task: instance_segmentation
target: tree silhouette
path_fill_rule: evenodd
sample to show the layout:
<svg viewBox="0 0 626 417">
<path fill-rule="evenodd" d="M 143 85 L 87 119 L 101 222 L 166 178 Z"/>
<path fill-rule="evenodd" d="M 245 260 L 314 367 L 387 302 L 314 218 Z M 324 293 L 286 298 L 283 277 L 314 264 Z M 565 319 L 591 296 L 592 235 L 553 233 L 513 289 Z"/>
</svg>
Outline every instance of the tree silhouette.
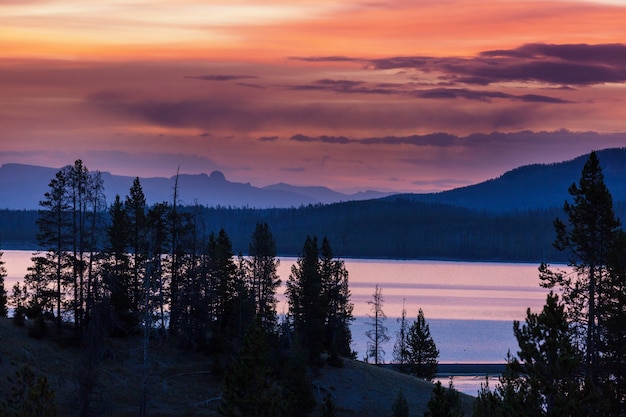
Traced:
<svg viewBox="0 0 626 417">
<path fill-rule="evenodd" d="M 7 292 L 5 288 L 5 279 L 7 275 L 7 272 L 5 267 L 5 263 L 2 259 L 3 252 L 0 250 L 0 317 L 7 317 L 8 312 L 7 301 Z"/>
<path fill-rule="evenodd" d="M 620 224 L 613 211 L 612 197 L 604 182 L 604 178 L 596 153 L 592 152 L 583 168 L 579 184 L 573 184 L 568 190 L 573 199 L 572 204 L 566 201 L 563 208 L 568 217 L 568 224 L 557 218 L 554 223 L 557 236 L 554 244 L 557 249 L 568 252 L 569 264 L 578 273 L 575 280 L 563 274 L 550 273 L 544 265 L 542 269 L 542 278 L 545 286 L 549 288 L 558 287 L 562 289 L 564 302 L 569 306 L 568 311 L 579 332 L 583 335 L 585 356 L 585 373 L 594 383 L 598 382 L 600 330 L 598 326 L 598 305 L 605 301 L 602 290 L 608 273 L 608 263 L 615 244 Z"/>
<path fill-rule="evenodd" d="M 366 335 L 369 340 L 367 348 L 366 358 L 371 359 L 377 364 L 384 362 L 384 358 L 385 352 L 383 348 L 383 344 L 389 341 L 388 331 L 384 323 L 386 316 L 383 310 L 383 300 L 382 291 L 377 284 L 373 296 L 373 301 L 368 301 L 371 311 L 369 324 L 371 328 L 370 330 L 366 331 Z"/>
<path fill-rule="evenodd" d="M 420 308 L 416 319 L 409 329 L 406 340 L 407 356 L 407 367 L 410 373 L 430 381 L 435 377 L 437 371 L 439 352 L 433 339 L 430 333 L 429 326 L 424 317 L 422 309 Z"/>
</svg>

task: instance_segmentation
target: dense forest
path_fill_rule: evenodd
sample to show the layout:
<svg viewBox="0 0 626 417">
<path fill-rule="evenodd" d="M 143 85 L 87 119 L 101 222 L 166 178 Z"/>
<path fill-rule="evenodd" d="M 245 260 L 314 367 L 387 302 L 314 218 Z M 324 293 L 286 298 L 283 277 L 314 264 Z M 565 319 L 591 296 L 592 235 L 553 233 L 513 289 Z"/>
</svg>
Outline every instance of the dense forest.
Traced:
<svg viewBox="0 0 626 417">
<path fill-rule="evenodd" d="M 419 202 L 404 198 L 347 202 L 328 205 L 316 205 L 287 209 L 265 209 L 187 206 L 177 208 L 182 213 L 193 214 L 198 220 L 204 234 L 224 228 L 232 240 L 234 252 L 248 254 L 249 237 L 257 223 L 268 223 L 274 234 L 280 256 L 298 256 L 302 246 L 302 237 L 311 234 L 328 237 L 336 251 L 346 258 L 432 259 L 507 261 L 530 262 L 565 262 L 565 257 L 552 246 L 554 219 L 563 213 L 560 208 L 502 213 L 487 212 L 441 204 Z M 35 249 L 39 246 L 36 239 L 38 211 L 0 210 L 0 241 L 5 249 Z"/>
</svg>

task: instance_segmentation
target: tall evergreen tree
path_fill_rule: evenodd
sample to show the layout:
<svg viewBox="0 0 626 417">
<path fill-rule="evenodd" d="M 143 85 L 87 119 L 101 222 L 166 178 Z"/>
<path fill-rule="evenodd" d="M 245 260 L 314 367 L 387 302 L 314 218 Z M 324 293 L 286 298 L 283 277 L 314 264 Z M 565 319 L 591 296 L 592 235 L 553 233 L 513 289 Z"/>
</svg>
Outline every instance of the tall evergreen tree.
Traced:
<svg viewBox="0 0 626 417">
<path fill-rule="evenodd" d="M 249 285 L 251 296 L 254 301 L 256 314 L 267 331 L 274 331 L 277 325 L 277 319 L 276 306 L 277 302 L 276 291 L 280 285 L 281 281 L 278 276 L 277 271 L 280 261 L 277 257 L 276 248 L 276 242 L 271 232 L 267 223 L 257 223 L 249 247 L 249 260 L 250 280 Z"/>
<path fill-rule="evenodd" d="M 610 400 L 610 412 L 612 416 L 621 416 L 626 415 L 626 387 L 626 233 L 620 229 L 610 261 L 610 271 L 602 291 L 604 295 L 604 302 L 598 307 L 598 316 L 602 324 L 601 333 L 601 342 L 599 349 L 602 354 L 602 359 L 600 373 L 600 382 L 604 389 L 604 396 Z"/>
<path fill-rule="evenodd" d="M 424 317 L 422 309 L 420 308 L 416 319 L 409 329 L 406 340 L 407 356 L 407 365 L 409 372 L 418 377 L 431 381 L 435 376 L 437 371 L 439 352 L 433 339 L 430 332 L 429 326 Z"/>
<path fill-rule="evenodd" d="M 563 292 L 563 300 L 568 306 L 568 312 L 580 332 L 585 355 L 585 372 L 594 384 L 598 382 L 600 357 L 599 353 L 600 335 L 598 311 L 598 305 L 603 303 L 605 295 L 601 292 L 608 273 L 608 264 L 611 252 L 616 240 L 620 222 L 614 215 L 612 197 L 605 184 L 599 161 L 595 152 L 592 152 L 584 165 L 579 183 L 571 185 L 569 192 L 573 199 L 572 203 L 565 201 L 564 210 L 569 219 L 566 223 L 557 218 L 554 223 L 557 236 L 554 244 L 557 249 L 567 252 L 570 265 L 578 274 L 574 279 L 567 275 L 552 272 L 542 265 L 542 278 L 546 287 L 550 288 L 559 287 Z"/>
<path fill-rule="evenodd" d="M 88 182 L 88 193 L 87 197 L 89 206 L 89 211 L 87 214 L 87 248 L 88 254 L 87 265 L 86 312 L 88 316 L 91 316 L 94 305 L 104 297 L 104 287 L 102 266 L 106 233 L 105 234 L 106 224 L 105 213 L 107 209 L 106 198 L 104 194 L 104 182 L 100 171 L 91 172 Z"/>
<path fill-rule="evenodd" d="M 0 251 L 0 317 L 7 317 L 8 312 L 7 299 L 7 292 L 5 288 L 5 280 L 7 273 L 5 266 L 5 261 L 2 260 L 3 253 L 4 252 Z"/>
<path fill-rule="evenodd" d="M 302 345 L 309 351 L 309 364 L 318 364 L 325 345 L 325 326 L 327 300 L 323 292 L 322 281 L 319 269 L 319 251 L 316 237 L 307 236 L 302 250 L 302 254 L 298 259 L 296 264 L 292 266 L 291 273 L 287 283 L 286 294 L 289 301 L 289 311 L 296 335 L 300 338 Z"/>
<path fill-rule="evenodd" d="M 208 246 L 209 262 L 208 266 L 212 289 L 214 310 L 213 333 L 213 342 L 215 347 L 223 348 L 226 342 L 233 341 L 233 336 L 237 334 L 238 324 L 237 319 L 239 296 L 245 296 L 241 292 L 245 286 L 238 275 L 231 241 L 224 229 L 220 229 L 217 236 L 210 234 Z"/>
<path fill-rule="evenodd" d="M 147 235 L 147 208 L 145 196 L 140 181 L 136 176 L 125 200 L 125 209 L 128 217 L 129 233 L 129 247 L 130 251 L 132 272 L 131 279 L 132 297 L 133 311 L 138 312 L 143 301 L 142 290 L 143 275 L 145 268 L 145 261 L 147 254 L 148 246 Z"/>
<path fill-rule="evenodd" d="M 163 202 L 154 205 L 148 209 L 147 216 L 148 244 L 147 259 L 150 264 L 150 272 L 149 277 L 150 281 L 149 290 L 151 291 L 150 298 L 154 301 L 150 307 L 152 311 L 157 313 L 160 328 L 164 330 L 167 327 L 165 321 L 165 310 L 166 306 L 169 302 L 169 293 L 163 266 L 163 256 L 167 251 L 168 240 L 169 232 L 167 219 L 169 211 L 169 207 L 167 203 Z"/>
<path fill-rule="evenodd" d="M 106 249 L 105 284 L 109 295 L 111 307 L 119 318 L 129 325 L 136 323 L 137 317 L 133 317 L 133 313 L 137 311 L 134 301 L 134 295 L 132 287 L 129 250 L 130 244 L 130 221 L 125 207 L 119 195 L 116 195 L 115 199 L 109 209 L 110 224 L 106 227 L 107 240 Z"/>
<path fill-rule="evenodd" d="M 371 329 L 365 332 L 368 339 L 366 358 L 373 359 L 375 364 L 383 363 L 385 352 L 382 346 L 389 341 L 388 330 L 384 323 L 386 316 L 383 310 L 383 304 L 384 300 L 382 294 L 382 290 L 377 284 L 373 296 L 373 301 L 368 301 L 371 311 L 369 317 L 371 321 L 370 324 Z"/>
<path fill-rule="evenodd" d="M 320 251 L 319 266 L 323 295 L 327 302 L 326 325 L 326 342 L 325 347 L 331 358 L 336 364 L 340 356 L 348 357 L 352 356 L 351 344 L 352 338 L 350 324 L 353 319 L 353 305 L 350 301 L 350 294 L 348 282 L 348 272 L 343 261 L 334 258 L 332 249 L 327 238 L 324 237 Z"/>
<path fill-rule="evenodd" d="M 221 402 L 219 406 L 219 415 L 226 417 L 246 416 L 251 417 L 279 417 L 288 415 L 289 406 L 284 390 L 275 377 L 268 363 L 269 347 L 267 335 L 258 319 L 247 331 L 240 351 L 238 355 L 225 376 Z"/>
<path fill-rule="evenodd" d="M 561 416 L 580 417 L 594 415 L 605 415 L 603 401 L 591 384 L 585 381 L 579 371 L 582 358 L 573 340 L 574 334 L 568 320 L 563 303 L 559 302 L 558 297 L 552 293 L 547 296 L 547 301 L 540 314 L 533 313 L 528 309 L 525 324 L 515 321 L 514 330 L 520 349 L 516 358 L 508 354 L 506 370 L 500 378 L 500 383 L 493 392 L 484 387 L 479 394 L 474 415 L 478 417 L 498 416 L 531 417 L 552 417 Z"/>
<path fill-rule="evenodd" d="M 27 273 L 24 278 L 24 287 L 28 295 L 27 316 L 34 318 L 40 315 L 53 312 L 53 303 L 55 299 L 55 291 L 51 286 L 54 282 L 54 266 L 48 257 L 42 256 L 35 256 L 31 258 L 32 265 L 27 268 Z"/>
<path fill-rule="evenodd" d="M 56 300 L 56 315 L 57 331 L 61 331 L 62 319 L 61 308 L 63 300 L 63 293 L 62 288 L 66 281 L 66 273 L 68 262 L 67 254 L 71 246 L 71 218 L 68 213 L 69 207 L 66 185 L 68 181 L 67 169 L 60 169 L 49 183 L 49 191 L 45 193 L 44 198 L 39 204 L 40 208 L 37 223 L 38 230 L 37 237 L 40 246 L 46 250 L 46 255 L 54 269 L 54 278 L 56 282 L 55 296 Z"/>
<path fill-rule="evenodd" d="M 518 321 L 514 321 L 514 332 L 520 348 L 518 355 L 520 362 L 525 365 L 520 370 L 526 378 L 530 392 L 541 403 L 542 415 L 553 416 L 575 415 L 582 405 L 580 390 L 582 383 L 578 373 L 581 360 L 579 352 L 573 342 L 573 333 L 566 316 L 563 304 L 559 303 L 558 296 L 551 293 L 547 297 L 546 303 L 540 314 L 533 313 L 528 309 L 525 324 L 521 325 Z"/>
<path fill-rule="evenodd" d="M 407 367 L 409 354 L 407 344 L 407 340 L 409 329 L 409 324 L 406 318 L 406 309 L 403 302 L 403 306 L 400 318 L 396 319 L 399 325 L 399 329 L 396 333 L 396 340 L 394 344 L 393 355 L 394 361 L 400 371 L 403 372 L 409 371 Z"/>
<path fill-rule="evenodd" d="M 72 278 L 71 285 L 73 293 L 73 297 L 72 302 L 74 314 L 74 326 L 77 333 L 82 326 L 85 309 L 84 297 L 86 264 L 85 260 L 86 240 L 86 219 L 87 207 L 89 172 L 80 159 L 77 159 L 73 166 L 67 166 L 67 191 L 71 221 L 71 266 Z"/>
</svg>

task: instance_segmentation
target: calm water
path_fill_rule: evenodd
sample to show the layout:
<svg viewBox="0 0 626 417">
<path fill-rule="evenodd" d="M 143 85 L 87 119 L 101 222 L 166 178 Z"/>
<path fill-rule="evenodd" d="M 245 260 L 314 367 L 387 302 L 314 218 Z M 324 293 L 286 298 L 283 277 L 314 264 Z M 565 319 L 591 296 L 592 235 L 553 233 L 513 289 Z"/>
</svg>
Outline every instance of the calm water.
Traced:
<svg viewBox="0 0 626 417">
<path fill-rule="evenodd" d="M 414 320 L 421 307 L 440 353 L 440 362 L 503 362 L 508 350 L 517 352 L 517 346 L 512 329 L 513 320 L 524 320 L 528 306 L 534 311 L 540 311 L 545 301 L 547 291 L 539 286 L 537 264 L 480 263 L 425 261 L 365 260 L 346 259 L 355 317 L 352 329 L 354 349 L 361 360 L 366 352 L 369 305 L 377 283 L 382 290 L 384 302 L 383 309 L 387 317 L 385 323 L 391 340 L 384 348 L 386 362 L 391 360 L 398 322 L 404 303 L 407 313 L 407 319 Z M 4 251 L 3 259 L 8 273 L 6 287 L 9 291 L 15 281 L 22 280 L 30 263 L 31 251 Z M 455 385 L 461 390 L 474 395 L 483 378 L 466 380 L 455 378 Z M 282 258 L 279 270 L 283 283 L 287 280 L 295 258 Z M 278 313 L 287 312 L 285 297 L 281 295 Z"/>
</svg>

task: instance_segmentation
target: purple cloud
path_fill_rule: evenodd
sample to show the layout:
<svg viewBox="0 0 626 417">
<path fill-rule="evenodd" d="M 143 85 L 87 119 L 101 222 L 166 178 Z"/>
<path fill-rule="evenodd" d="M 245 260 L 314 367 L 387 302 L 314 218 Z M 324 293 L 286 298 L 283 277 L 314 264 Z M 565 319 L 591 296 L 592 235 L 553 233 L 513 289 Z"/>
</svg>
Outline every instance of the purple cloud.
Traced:
<svg viewBox="0 0 626 417">
<path fill-rule="evenodd" d="M 365 67 L 377 70 L 402 69 L 412 69 L 424 72 L 437 72 L 445 75 L 446 80 L 471 85 L 487 85 L 499 82 L 519 81 L 524 82 L 537 82 L 560 85 L 588 85 L 608 83 L 626 83 L 626 44 L 600 44 L 596 45 L 582 44 L 527 44 L 514 49 L 484 51 L 473 57 L 400 56 L 374 59 L 335 57 L 293 58 L 307 62 L 341 61 L 362 63 Z"/>
<path fill-rule="evenodd" d="M 191 79 L 195 79 L 207 81 L 229 81 L 247 79 L 256 79 L 260 77 L 248 75 L 231 75 L 219 74 L 217 75 L 213 75 L 191 76 L 186 76 L 183 78 Z"/>
</svg>

